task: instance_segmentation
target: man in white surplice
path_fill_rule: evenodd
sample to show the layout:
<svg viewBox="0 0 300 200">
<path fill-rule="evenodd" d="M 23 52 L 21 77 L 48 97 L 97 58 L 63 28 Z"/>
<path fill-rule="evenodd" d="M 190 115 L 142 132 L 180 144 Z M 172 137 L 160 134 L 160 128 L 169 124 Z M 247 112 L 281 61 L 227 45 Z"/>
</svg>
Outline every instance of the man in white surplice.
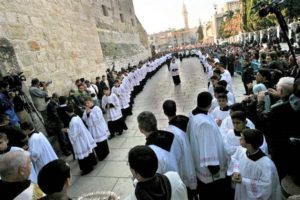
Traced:
<svg viewBox="0 0 300 200">
<path fill-rule="evenodd" d="M 240 142 L 242 147 L 239 148 L 232 157 L 232 163 L 229 165 L 232 166 L 232 181 L 236 183 L 235 192 L 235 200 L 250 200 L 254 199 L 271 200 L 281 200 L 281 189 L 278 175 L 277 170 L 272 160 L 265 154 L 262 151 L 259 147 L 263 144 L 263 135 L 260 131 L 253 129 L 245 129 L 241 134 L 241 138 Z"/>
<path fill-rule="evenodd" d="M 180 145 L 177 142 L 173 133 L 167 131 L 157 130 L 157 121 L 153 113 L 148 111 L 144 111 L 138 115 L 137 119 L 140 131 L 146 138 L 146 145 L 150 147 L 155 153 L 158 159 L 158 168 L 157 173 L 163 174 L 169 171 L 178 171 L 178 167 L 176 158 L 177 154 L 179 157 L 180 153 L 179 148 L 175 147 Z"/>
<path fill-rule="evenodd" d="M 64 132 L 67 132 L 74 150 L 75 158 L 78 160 L 79 166 L 82 172 L 81 174 L 83 175 L 87 174 L 93 170 L 93 168 L 97 163 L 93 150 L 96 146 L 96 143 L 91 134 L 88 130 L 79 116 L 75 115 L 73 107 L 70 104 L 66 109 L 66 113 L 68 114 L 71 119 L 70 123 L 69 124 L 69 128 L 64 130 Z"/>
<path fill-rule="evenodd" d="M 209 92 L 203 92 L 198 95 L 197 100 L 197 108 L 193 110 L 190 114 L 189 122 L 187 130 L 188 135 L 190 140 L 191 148 L 196 170 L 196 174 L 198 179 L 198 190 L 201 200 L 210 199 L 222 199 L 226 194 L 225 174 L 226 172 L 226 160 L 224 148 L 221 134 L 217 125 L 213 118 L 208 114 L 211 105 L 212 97 Z"/>
<path fill-rule="evenodd" d="M 83 114 L 82 119 L 86 124 L 92 136 L 96 143 L 95 152 L 99 160 L 101 161 L 106 158 L 106 157 L 109 153 L 109 149 L 107 141 L 107 135 L 109 135 L 109 131 L 107 125 L 103 116 L 102 110 L 98 106 L 94 105 L 93 99 L 90 97 L 85 100 L 85 110 Z"/>
<path fill-rule="evenodd" d="M 181 178 L 185 184 L 189 189 L 189 196 L 193 194 L 190 190 L 196 190 L 197 188 L 197 181 L 194 163 L 193 160 L 190 145 L 186 131 L 189 119 L 185 116 L 181 115 L 176 115 L 176 105 L 175 101 L 171 100 L 167 100 L 163 103 L 163 107 L 164 113 L 168 118 L 169 120 L 169 125 L 166 129 L 166 131 L 168 131 L 174 134 L 175 138 L 178 142 L 179 146 L 175 147 L 180 149 L 181 153 L 180 157 L 177 158 L 178 168 L 179 166 L 179 172 L 178 172 Z"/>
<path fill-rule="evenodd" d="M 28 135 L 28 151 L 30 152 L 30 156 L 36 172 L 38 174 L 42 167 L 52 161 L 58 158 L 47 138 L 46 138 L 44 134 L 35 130 L 33 124 L 29 122 L 26 122 L 21 125 L 21 127 L 26 135 Z"/>
</svg>

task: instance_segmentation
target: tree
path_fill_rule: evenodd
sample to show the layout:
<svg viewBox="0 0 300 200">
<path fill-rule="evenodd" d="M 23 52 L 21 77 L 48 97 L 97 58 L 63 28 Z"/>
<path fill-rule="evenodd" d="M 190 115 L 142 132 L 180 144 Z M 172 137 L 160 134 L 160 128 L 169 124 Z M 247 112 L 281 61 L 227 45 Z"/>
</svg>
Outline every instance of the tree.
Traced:
<svg viewBox="0 0 300 200">
<path fill-rule="evenodd" d="M 285 3 L 284 4 L 286 8 L 286 10 L 285 14 L 288 19 L 292 19 L 296 18 L 300 16 L 300 1 L 298 0 L 285 0 Z"/>
<path fill-rule="evenodd" d="M 202 42 L 204 38 L 203 29 L 201 22 L 200 24 L 197 31 L 198 35 L 198 42 Z"/>
<path fill-rule="evenodd" d="M 236 35 L 240 33 L 241 31 L 241 22 L 242 24 L 241 14 L 238 12 L 234 14 L 233 12 L 229 12 L 225 15 L 226 17 L 226 19 L 222 22 L 221 22 L 219 30 L 219 36 L 223 38 L 228 38 L 228 37 Z"/>
<path fill-rule="evenodd" d="M 245 13 L 246 24 L 244 24 L 244 27 L 243 27 L 245 31 L 254 31 L 258 30 L 265 29 L 271 26 L 275 26 L 277 22 L 275 15 L 271 14 L 268 15 L 268 16 L 261 18 L 258 14 L 260 8 L 258 7 L 257 7 L 254 9 L 252 9 L 253 6 L 258 4 L 261 1 L 259 0 L 247 0 L 244 5 L 245 5 L 245 10 L 244 15 Z"/>
<path fill-rule="evenodd" d="M 233 18 L 234 16 L 234 12 L 232 10 L 228 10 L 228 12 L 227 10 L 225 14 L 226 20 L 229 20 Z"/>
</svg>

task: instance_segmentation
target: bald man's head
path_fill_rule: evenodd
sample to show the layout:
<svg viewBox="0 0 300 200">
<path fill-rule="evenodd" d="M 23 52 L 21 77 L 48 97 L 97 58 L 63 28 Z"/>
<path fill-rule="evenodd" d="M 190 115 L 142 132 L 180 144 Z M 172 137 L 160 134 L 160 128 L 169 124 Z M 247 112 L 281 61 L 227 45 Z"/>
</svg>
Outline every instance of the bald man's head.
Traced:
<svg viewBox="0 0 300 200">
<path fill-rule="evenodd" d="M 29 153 L 25 151 L 16 151 L 14 152 L 9 152 L 4 154 L 0 159 L 0 175 L 2 179 L 3 180 L 7 182 L 14 182 L 23 181 L 28 179 L 31 171 L 31 163 Z"/>
</svg>

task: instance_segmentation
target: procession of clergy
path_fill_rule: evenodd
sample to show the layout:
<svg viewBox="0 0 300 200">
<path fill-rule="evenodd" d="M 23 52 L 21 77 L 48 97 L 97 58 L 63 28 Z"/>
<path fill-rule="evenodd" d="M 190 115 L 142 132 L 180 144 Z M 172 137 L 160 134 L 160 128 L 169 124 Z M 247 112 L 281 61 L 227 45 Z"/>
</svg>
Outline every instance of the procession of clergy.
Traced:
<svg viewBox="0 0 300 200">
<path fill-rule="evenodd" d="M 130 194 L 126 199 L 152 200 L 217 199 L 235 199 L 239 200 L 254 199 L 274 200 L 281 199 L 279 179 L 276 168 L 272 161 L 268 156 L 268 148 L 263 134 L 255 128 L 252 122 L 247 118 L 240 105 L 236 103 L 232 89 L 232 80 L 230 74 L 216 59 L 214 63 L 208 62 L 199 49 L 195 50 L 210 80 L 208 91 L 199 93 L 196 108 L 185 116 L 176 114 L 176 102 L 172 100 L 166 100 L 161 106 L 169 121 L 169 126 L 164 130 L 158 130 L 156 118 L 152 112 L 144 111 L 138 115 L 137 121 L 140 132 L 146 136 L 146 145 L 133 147 L 130 151 L 128 157 L 129 166 L 134 179 L 135 190 L 134 194 Z M 82 117 L 75 114 L 74 107 L 68 104 L 65 109 L 66 113 L 71 119 L 66 131 L 72 145 L 73 151 L 83 175 L 88 174 L 97 163 L 96 155 L 99 161 L 103 160 L 109 153 L 107 140 L 110 135 L 120 134 L 127 129 L 123 115 L 127 115 L 132 110 L 127 110 L 132 104 L 133 99 L 131 95 L 141 91 L 147 79 L 151 78 L 166 62 L 175 85 L 180 84 L 180 74 L 178 62 L 170 53 L 157 59 L 140 64 L 137 68 L 123 74 L 118 78 L 113 88 L 105 87 L 101 103 L 99 107 L 92 97 L 85 98 L 85 109 Z M 64 191 L 69 183 L 70 174 L 63 178 L 55 176 L 62 168 L 61 163 L 57 164 L 58 159 L 52 147 L 44 135 L 35 131 L 32 124 L 21 127 L 31 136 L 28 144 L 32 166 L 30 176 L 31 181 L 42 185 L 41 189 L 48 196 Z M 10 146 L 0 158 L 0 174 L 4 184 L 7 170 L 3 170 L 3 165 L 9 166 L 10 155 L 22 149 Z M 4 199 L 24 199 L 25 190 L 20 190 L 16 194 Z M 220 72 L 217 81 L 212 80 L 214 75 L 213 68 Z M 55 170 L 50 175 L 45 175 L 44 168 Z M 1 143 L 7 143 L 7 139 L 4 135 L 0 135 Z M 103 110 L 107 115 L 107 123 L 103 116 Z M 56 178 L 64 180 L 55 183 Z M 52 165 L 59 167 L 52 169 Z M 48 189 L 52 187 L 56 189 Z"/>
</svg>

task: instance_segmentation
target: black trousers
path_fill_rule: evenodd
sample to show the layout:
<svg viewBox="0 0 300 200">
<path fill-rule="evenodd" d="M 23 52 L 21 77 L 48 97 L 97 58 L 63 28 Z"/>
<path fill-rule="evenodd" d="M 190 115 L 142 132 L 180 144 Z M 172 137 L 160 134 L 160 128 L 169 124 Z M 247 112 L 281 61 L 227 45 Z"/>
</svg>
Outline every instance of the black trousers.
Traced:
<svg viewBox="0 0 300 200">
<path fill-rule="evenodd" d="M 92 170 L 93 170 L 93 168 L 97 163 L 97 161 L 93 152 L 91 153 L 86 157 L 82 159 L 78 159 L 79 166 L 80 170 L 84 172 L 88 172 Z"/>
<path fill-rule="evenodd" d="M 204 183 L 199 180 L 198 181 L 198 186 L 197 191 L 198 189 L 199 196 L 201 200 L 230 200 L 229 193 L 228 195 L 228 190 L 229 186 L 226 180 L 227 179 L 219 179 L 215 181 L 207 184 Z"/>
<path fill-rule="evenodd" d="M 95 143 L 97 144 L 97 145 L 94 150 L 95 150 L 95 152 L 99 160 L 100 161 L 104 160 L 107 156 L 109 153 L 109 148 L 107 140 L 103 140 L 105 141 Z"/>
</svg>

